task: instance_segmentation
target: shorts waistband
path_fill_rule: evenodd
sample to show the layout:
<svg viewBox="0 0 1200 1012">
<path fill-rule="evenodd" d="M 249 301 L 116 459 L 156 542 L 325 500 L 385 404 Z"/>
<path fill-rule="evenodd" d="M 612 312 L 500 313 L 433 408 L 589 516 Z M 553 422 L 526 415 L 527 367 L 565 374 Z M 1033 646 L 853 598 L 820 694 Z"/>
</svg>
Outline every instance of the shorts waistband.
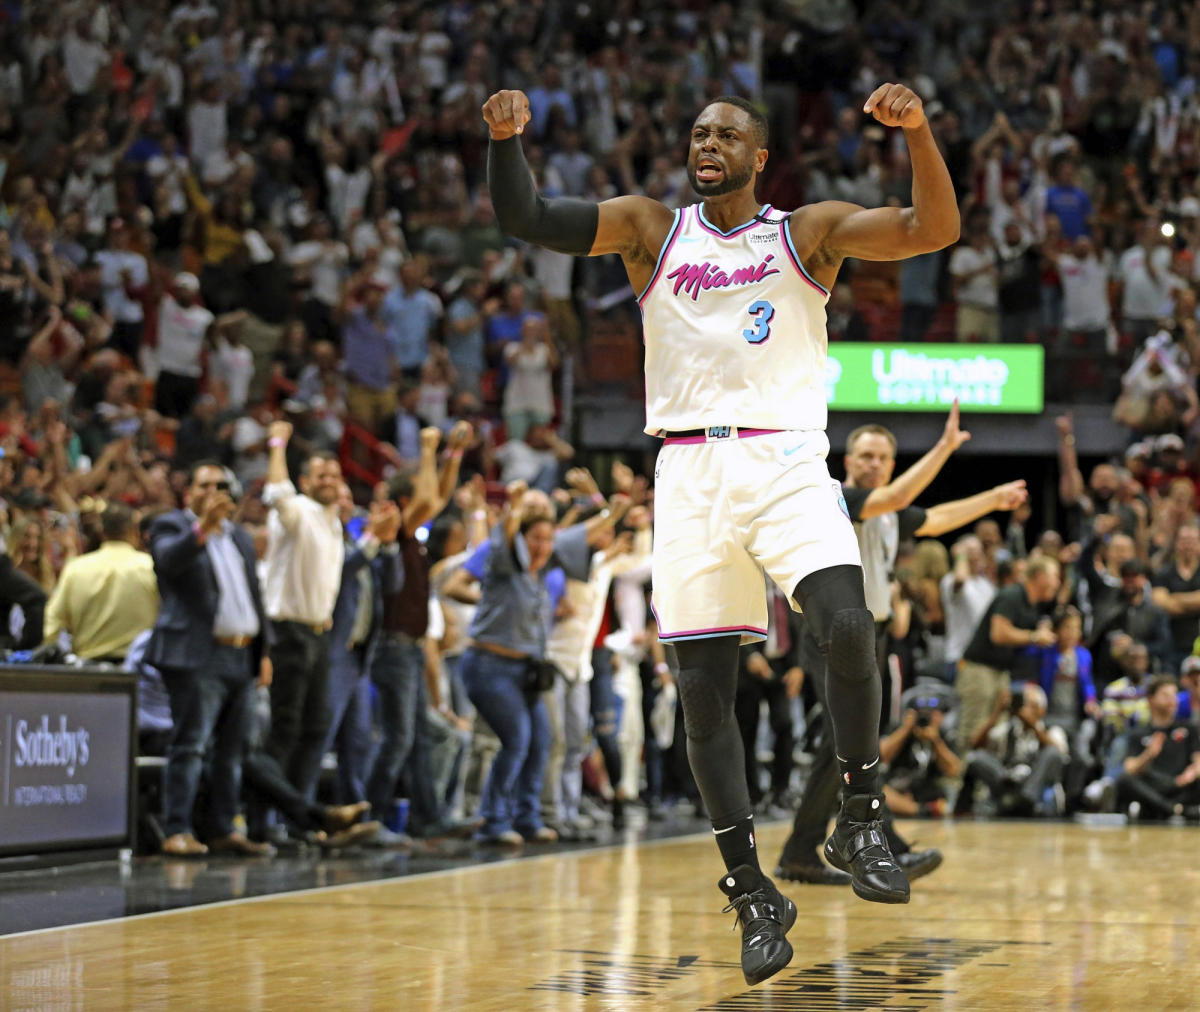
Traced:
<svg viewBox="0 0 1200 1012">
<path fill-rule="evenodd" d="M 701 443 L 731 439 L 739 439 L 776 433 L 784 430 L 757 428 L 740 428 L 736 426 L 721 425 L 681 431 L 660 431 L 659 435 L 664 438 L 664 445 Z"/>
</svg>

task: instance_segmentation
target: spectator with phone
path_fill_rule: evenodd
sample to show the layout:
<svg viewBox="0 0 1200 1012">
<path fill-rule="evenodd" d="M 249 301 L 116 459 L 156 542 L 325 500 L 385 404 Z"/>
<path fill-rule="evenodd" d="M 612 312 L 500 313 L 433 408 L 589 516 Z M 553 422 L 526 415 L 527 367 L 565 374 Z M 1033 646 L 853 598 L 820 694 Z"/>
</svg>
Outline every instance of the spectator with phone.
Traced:
<svg viewBox="0 0 1200 1012">
<path fill-rule="evenodd" d="M 182 508 L 160 516 L 150 528 L 149 543 L 163 603 L 144 660 L 161 672 L 170 702 L 172 729 L 168 744 L 162 820 L 163 854 L 178 857 L 203 856 L 210 849 L 257 856 L 273 854 L 273 847 L 251 841 L 235 829 L 234 820 L 240 809 L 243 758 L 252 723 L 253 686 L 271 683 L 272 667 L 267 651 L 270 634 L 256 576 L 254 546 L 249 534 L 230 520 L 235 509 L 225 468 L 213 461 L 200 461 L 191 470 Z M 207 802 L 199 827 L 193 823 L 193 812 L 210 743 Z M 208 846 L 197 839 L 197 830 L 209 840 Z"/>
</svg>

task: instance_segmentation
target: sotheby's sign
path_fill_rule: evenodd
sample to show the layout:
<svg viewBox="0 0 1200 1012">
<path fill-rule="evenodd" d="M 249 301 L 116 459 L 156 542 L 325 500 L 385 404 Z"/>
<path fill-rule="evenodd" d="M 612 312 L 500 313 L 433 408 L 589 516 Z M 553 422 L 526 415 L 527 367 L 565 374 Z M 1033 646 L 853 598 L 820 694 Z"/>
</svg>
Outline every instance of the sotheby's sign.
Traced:
<svg viewBox="0 0 1200 1012">
<path fill-rule="evenodd" d="M 103 692 L 0 691 L 0 850 L 92 844 L 124 838 L 128 823 L 131 717 L 129 695 Z"/>
</svg>

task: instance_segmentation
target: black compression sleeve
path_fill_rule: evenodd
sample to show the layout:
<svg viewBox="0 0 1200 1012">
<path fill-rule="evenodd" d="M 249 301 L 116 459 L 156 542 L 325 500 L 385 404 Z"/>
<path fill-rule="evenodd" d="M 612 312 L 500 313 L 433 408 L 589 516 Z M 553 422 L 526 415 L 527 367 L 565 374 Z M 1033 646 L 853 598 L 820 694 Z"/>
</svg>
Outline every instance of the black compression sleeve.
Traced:
<svg viewBox="0 0 1200 1012">
<path fill-rule="evenodd" d="M 575 255 L 589 255 L 598 229 L 598 205 L 582 200 L 562 198 L 547 200 L 537 193 L 517 135 L 501 141 L 489 140 L 487 172 L 491 198 L 501 230 L 520 239 L 560 252 Z"/>
</svg>

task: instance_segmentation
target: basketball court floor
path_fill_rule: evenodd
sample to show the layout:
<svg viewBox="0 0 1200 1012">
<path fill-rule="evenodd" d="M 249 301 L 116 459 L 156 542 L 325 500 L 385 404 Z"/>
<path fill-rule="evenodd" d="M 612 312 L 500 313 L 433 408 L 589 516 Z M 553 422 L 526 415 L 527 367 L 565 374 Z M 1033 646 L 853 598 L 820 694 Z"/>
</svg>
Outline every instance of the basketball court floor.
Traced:
<svg viewBox="0 0 1200 1012">
<path fill-rule="evenodd" d="M 1095 1009 L 1190 1009 L 1200 1007 L 1200 834 L 1194 827 L 923 821 L 903 826 L 905 833 L 947 854 L 942 869 L 915 884 L 909 906 L 882 906 L 858 900 L 848 888 L 791 886 L 801 913 L 790 935 L 797 954 L 789 968 L 762 986 L 746 987 L 738 967 L 739 939 L 716 885 L 720 867 L 710 833 L 625 843 L 415 871 L 403 858 L 374 864 L 351 858 L 311 864 L 307 876 L 287 872 L 278 862 L 133 862 L 110 887 L 128 908 L 159 911 L 84 924 L 13 932 L 15 926 L 35 923 L 43 900 L 48 921 L 85 920 L 103 912 L 104 903 L 75 889 L 71 871 L 26 873 L 22 886 L 0 883 L 0 1001 L 3 1009 L 284 1010 L 309 1008 L 403 1010 L 550 1010 Z M 191 883 L 215 874 L 232 899 L 173 910 L 172 894 L 188 895 Z M 763 858 L 774 859 L 787 828 L 776 823 L 759 834 Z M 131 885 L 141 876 L 141 900 L 130 906 Z"/>
</svg>

